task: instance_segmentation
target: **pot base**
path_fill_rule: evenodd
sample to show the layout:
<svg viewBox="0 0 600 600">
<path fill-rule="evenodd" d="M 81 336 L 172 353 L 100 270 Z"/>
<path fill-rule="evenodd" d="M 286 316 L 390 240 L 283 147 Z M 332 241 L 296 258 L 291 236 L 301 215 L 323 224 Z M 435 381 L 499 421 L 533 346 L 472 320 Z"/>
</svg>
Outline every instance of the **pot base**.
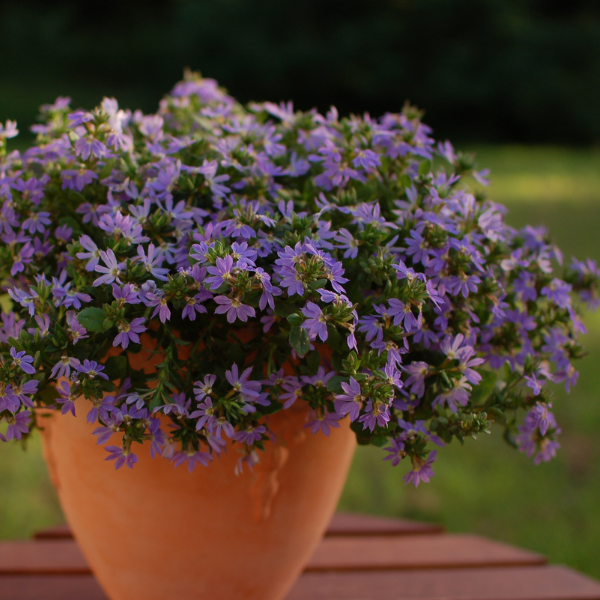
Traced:
<svg viewBox="0 0 600 600">
<path fill-rule="evenodd" d="M 105 461 L 107 454 L 102 447 L 94 445 L 93 426 L 86 422 L 84 404 L 78 400 L 78 417 L 55 414 L 44 420 L 42 436 L 45 457 L 67 520 L 98 581 L 111 600 L 143 599 L 280 600 L 285 597 L 319 542 L 335 509 L 348 472 L 356 442 L 347 418 L 327 437 L 320 433 L 314 435 L 303 428 L 306 412 L 300 407 L 270 416 L 270 427 L 277 437 L 278 444 L 267 444 L 257 467 L 238 476 L 234 472 L 240 446 L 228 446 L 228 453 L 206 467 L 198 466 L 191 475 L 185 466 L 176 468 L 163 458 L 151 459 L 147 445 L 134 449 L 140 460 L 132 470 L 125 468 L 115 471 L 114 463 Z"/>
</svg>

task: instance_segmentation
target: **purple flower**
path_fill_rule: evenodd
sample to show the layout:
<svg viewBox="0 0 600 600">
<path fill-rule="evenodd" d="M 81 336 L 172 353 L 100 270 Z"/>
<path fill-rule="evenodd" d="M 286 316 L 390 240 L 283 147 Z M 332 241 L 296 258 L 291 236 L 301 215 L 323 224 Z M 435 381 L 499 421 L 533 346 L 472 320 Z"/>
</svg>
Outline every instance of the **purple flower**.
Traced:
<svg viewBox="0 0 600 600">
<path fill-rule="evenodd" d="M 207 299 L 207 295 L 202 293 L 194 296 L 193 297 L 189 296 L 185 297 L 186 306 L 184 308 L 182 312 L 182 318 L 188 318 L 192 321 L 194 321 L 197 314 L 207 313 L 207 308 L 200 303 Z"/>
<path fill-rule="evenodd" d="M 182 417 L 189 417 L 189 410 L 191 406 L 191 399 L 187 398 L 185 392 L 177 393 L 172 395 L 172 400 L 173 402 L 160 407 L 155 408 L 153 412 L 155 413 L 161 410 L 165 415 L 172 413 Z"/>
<path fill-rule="evenodd" d="M 381 163 L 380 155 L 373 151 L 368 149 L 359 149 L 356 153 L 355 157 L 352 161 L 353 166 L 357 167 L 361 167 L 367 170 L 372 170 L 377 168 Z"/>
<path fill-rule="evenodd" d="M 32 408 L 34 407 L 32 397 L 37 391 L 39 382 L 36 380 L 24 381 L 19 382 L 21 383 L 13 382 L 12 391 L 12 395 L 16 397 L 25 406 Z"/>
<path fill-rule="evenodd" d="M 257 252 L 254 248 L 249 248 L 247 242 L 243 242 L 241 245 L 236 242 L 232 243 L 232 258 L 240 265 L 255 267 L 255 261 L 257 257 Z"/>
<path fill-rule="evenodd" d="M 0 138 L 12 138 L 17 136 L 19 132 L 16 121 L 7 120 L 5 125 L 0 123 Z"/>
<path fill-rule="evenodd" d="M 258 426 L 248 425 L 245 429 L 240 431 L 236 432 L 233 438 L 236 441 L 247 444 L 249 446 L 262 439 L 262 435 L 266 433 L 266 428 L 261 425 Z"/>
<path fill-rule="evenodd" d="M 237 319 L 243 322 L 247 321 L 249 317 L 255 317 L 255 309 L 245 304 L 242 304 L 240 300 L 236 298 L 231 298 L 221 295 L 214 298 L 215 302 L 220 305 L 215 309 L 215 314 L 227 314 L 227 322 L 232 323 Z"/>
<path fill-rule="evenodd" d="M 80 340 L 88 337 L 86 329 L 82 326 L 78 322 L 74 311 L 67 311 L 66 318 L 68 326 L 68 332 L 72 341 L 74 345 Z"/>
<path fill-rule="evenodd" d="M 366 405 L 365 412 L 359 419 L 365 429 L 368 428 L 372 433 L 376 426 L 386 427 L 390 419 L 389 408 L 385 405 L 381 403 L 376 403 L 371 400 L 369 400 Z"/>
<path fill-rule="evenodd" d="M 37 232 L 43 233 L 45 231 L 45 227 L 51 224 L 50 213 L 41 211 L 39 212 L 32 212 L 28 218 L 23 222 L 22 227 L 23 231 L 28 231 L 32 234 L 35 234 Z"/>
<path fill-rule="evenodd" d="M 86 265 L 86 270 L 91 271 L 95 271 L 95 268 L 98 264 L 100 257 L 100 251 L 96 245 L 88 235 L 82 235 L 79 239 L 80 244 L 82 245 L 87 252 L 80 252 L 76 254 L 77 258 L 84 260 L 89 259 Z"/>
<path fill-rule="evenodd" d="M 354 237 L 346 228 L 341 228 L 335 238 L 335 240 L 339 243 L 337 247 L 344 250 L 344 258 L 356 258 L 358 254 L 358 247 L 360 242 L 354 238 Z"/>
<path fill-rule="evenodd" d="M 571 304 L 570 292 L 572 291 L 572 286 L 561 280 L 554 278 L 550 284 L 542 288 L 541 293 L 558 305 L 560 308 L 569 308 Z"/>
<path fill-rule="evenodd" d="M 254 381 L 248 380 L 252 371 L 251 367 L 244 370 L 240 376 L 237 364 L 233 364 L 231 370 L 225 371 L 226 378 L 235 391 L 241 395 L 245 400 L 249 400 L 251 401 L 259 396 L 261 385 L 259 381 Z"/>
<path fill-rule="evenodd" d="M 406 250 L 406 254 L 411 257 L 414 265 L 420 262 L 423 266 L 427 267 L 429 263 L 429 250 L 427 241 L 415 230 L 411 230 L 408 238 L 405 241 L 408 247 Z"/>
<path fill-rule="evenodd" d="M 398 390 L 402 389 L 404 384 L 401 380 L 401 374 L 396 365 L 388 363 L 384 368 L 384 372 L 386 376 L 388 384 L 393 386 L 397 388 Z"/>
<path fill-rule="evenodd" d="M 318 335 L 322 342 L 326 341 L 328 336 L 327 329 L 327 317 L 321 310 L 319 306 L 312 302 L 308 302 L 306 306 L 302 310 L 303 313 L 307 318 L 302 325 L 303 328 L 307 329 L 311 340 L 315 340 Z"/>
<path fill-rule="evenodd" d="M 154 244 L 150 243 L 146 254 L 141 244 L 137 248 L 138 257 L 147 272 L 155 278 L 162 281 L 167 281 L 168 279 L 167 275 L 169 272 L 169 268 L 162 268 L 163 258 L 161 254 L 155 251 L 156 249 Z"/>
<path fill-rule="evenodd" d="M 389 453 L 386 457 L 382 460 L 391 461 L 392 466 L 397 466 L 399 463 L 406 455 L 405 450 L 404 452 L 405 445 L 403 440 L 399 438 L 391 438 L 391 446 L 386 447 L 383 449 Z"/>
<path fill-rule="evenodd" d="M 446 404 L 451 411 L 451 412 L 456 413 L 458 409 L 458 405 L 465 406 L 469 400 L 469 393 L 472 388 L 465 377 L 461 377 L 458 379 L 452 379 L 453 386 L 440 394 L 435 398 L 432 404 L 432 409 L 439 404 Z"/>
<path fill-rule="evenodd" d="M 410 304 L 405 304 L 395 298 L 391 298 L 389 301 L 389 314 L 394 317 L 394 326 L 403 326 L 405 330 L 409 333 L 416 331 L 421 328 L 422 320 L 422 314 L 419 312 L 418 318 L 415 317 L 412 311 Z"/>
<path fill-rule="evenodd" d="M 29 433 L 29 425 L 31 421 L 31 411 L 23 411 L 11 417 L 7 417 L 8 425 L 6 433 L 6 439 L 9 440 L 13 439 L 20 440 L 23 434 Z"/>
<path fill-rule="evenodd" d="M 187 461 L 188 466 L 188 470 L 191 474 L 197 465 L 208 466 L 212 459 L 211 455 L 205 452 L 197 451 L 189 451 L 187 452 L 182 452 L 174 454 L 172 461 L 175 467 L 181 466 L 183 464 Z"/>
<path fill-rule="evenodd" d="M 91 302 L 92 298 L 87 294 L 73 290 L 71 288 L 72 282 L 65 283 L 67 272 L 63 271 L 58 279 L 53 277 L 53 283 L 52 292 L 53 296 L 56 300 L 55 305 L 69 308 L 73 307 L 77 309 L 81 309 L 81 302 Z"/>
<path fill-rule="evenodd" d="M 120 428 L 123 422 L 123 414 L 117 410 L 109 413 L 108 417 L 105 421 L 108 425 L 98 427 L 93 431 L 93 435 L 97 436 L 97 445 L 103 444 L 107 442 L 113 434 L 120 430 Z"/>
<path fill-rule="evenodd" d="M 129 304 L 139 304 L 141 301 L 139 297 L 136 289 L 130 284 L 125 284 L 122 288 L 117 285 L 113 283 L 112 286 L 113 297 L 118 300 L 120 305 Z"/>
<path fill-rule="evenodd" d="M 194 384 L 194 394 L 197 401 L 200 402 L 207 396 L 211 395 L 216 379 L 216 375 L 209 374 L 205 376 L 203 382 L 197 381 Z"/>
<path fill-rule="evenodd" d="M 52 368 L 50 372 L 50 376 L 53 379 L 59 379 L 62 377 L 71 377 L 71 367 L 75 367 L 81 364 L 77 359 L 67 355 L 63 354 L 61 358 Z"/>
<path fill-rule="evenodd" d="M 418 398 L 422 397 L 425 391 L 425 379 L 428 374 L 429 366 L 427 363 L 420 361 L 416 361 L 404 367 L 404 371 L 408 373 L 409 376 L 405 383 L 405 387 L 410 389 L 411 393 L 415 394 Z"/>
<path fill-rule="evenodd" d="M 18 411 L 20 404 L 19 399 L 13 392 L 12 385 L 0 386 L 0 412 L 5 410 L 9 410 L 10 412 L 15 413 Z"/>
<path fill-rule="evenodd" d="M 302 275 L 293 268 L 289 268 L 283 267 L 278 273 L 281 279 L 280 284 L 282 287 L 287 288 L 287 292 L 289 296 L 296 294 L 303 296 L 305 290 Z"/>
<path fill-rule="evenodd" d="M 206 397 L 204 402 L 199 403 L 196 411 L 194 411 L 190 414 L 190 418 L 197 419 L 196 430 L 199 431 L 204 428 L 211 432 L 214 432 L 217 421 L 217 410 L 214 406 L 210 397 Z M 230 427 L 232 426 L 228 423 Z"/>
<path fill-rule="evenodd" d="M 440 350 L 451 360 L 456 359 L 460 361 L 466 352 L 472 352 L 473 348 L 464 345 L 465 339 L 463 334 L 458 334 L 454 339 L 451 335 L 447 335 L 442 341 L 440 345 Z"/>
<path fill-rule="evenodd" d="M 93 424 L 97 422 L 99 417 L 105 422 L 109 421 L 110 413 L 115 409 L 114 405 L 115 399 L 111 394 L 98 399 L 94 399 L 92 407 L 88 412 L 86 419 L 87 423 Z"/>
<path fill-rule="evenodd" d="M 222 184 L 222 182 L 229 180 L 230 176 L 225 174 L 217 176 L 215 176 L 218 166 L 216 161 L 209 162 L 205 160 L 202 167 L 198 168 L 198 172 L 204 175 L 206 181 L 214 195 L 220 197 L 224 197 L 231 191 L 229 188 Z"/>
<path fill-rule="evenodd" d="M 364 397 L 359 383 L 352 377 L 350 377 L 349 383 L 342 382 L 341 384 L 344 394 L 339 394 L 335 396 L 335 411 L 341 415 L 349 414 L 352 422 L 358 419 L 360 411 L 366 398 Z"/>
<path fill-rule="evenodd" d="M 340 294 L 346 293 L 341 284 L 348 283 L 348 279 L 342 276 L 345 272 L 341 262 L 335 262 L 329 269 L 329 271 L 326 275 L 327 279 L 331 282 L 333 289 Z"/>
<path fill-rule="evenodd" d="M 117 283 L 121 283 L 119 278 L 122 273 L 121 269 L 124 267 L 124 263 L 118 263 L 114 253 L 110 248 L 106 251 L 100 251 L 100 257 L 107 267 L 96 265 L 94 269 L 97 272 L 104 273 L 104 275 L 96 279 L 93 283 L 94 286 L 104 285 L 113 283 L 116 279 Z"/>
<path fill-rule="evenodd" d="M 329 436 L 331 428 L 340 428 L 339 422 L 340 416 L 336 412 L 330 413 L 321 411 L 317 411 L 310 409 L 308 417 L 308 421 L 304 426 L 304 428 L 310 428 L 312 434 L 317 434 L 320 430 L 325 436 Z"/>
<path fill-rule="evenodd" d="M 16 274 L 25 271 L 25 265 L 29 263 L 33 260 L 34 248 L 27 241 L 19 251 L 15 253 L 11 270 L 11 276 L 15 276 Z"/>
<path fill-rule="evenodd" d="M 104 366 L 99 364 L 95 361 L 90 361 L 86 358 L 83 363 L 84 364 L 73 365 L 76 370 L 80 373 L 87 375 L 89 379 L 93 379 L 96 377 L 100 377 L 108 381 L 108 376 L 101 371 L 104 371 Z"/>
<path fill-rule="evenodd" d="M 413 457 L 413 468 L 408 474 L 403 477 L 403 479 L 407 484 L 412 483 L 416 488 L 422 480 L 427 483 L 434 474 L 432 467 L 432 465 L 437 458 L 437 451 L 431 451 L 425 461 L 418 456 Z"/>
<path fill-rule="evenodd" d="M 92 182 L 93 180 L 98 179 L 98 175 L 93 171 L 86 169 L 70 170 L 72 169 L 66 169 L 61 172 L 62 181 L 62 189 L 73 189 L 77 191 L 82 191 L 84 187 Z"/>
<path fill-rule="evenodd" d="M 86 160 L 93 156 L 97 158 L 102 158 L 107 150 L 103 143 L 90 136 L 86 136 L 78 139 L 75 143 L 75 153 L 84 160 Z"/>
<path fill-rule="evenodd" d="M 130 342 L 136 343 L 140 343 L 139 334 L 147 330 L 148 329 L 144 326 L 145 320 L 142 316 L 141 318 L 136 318 L 129 322 L 125 320 L 120 320 L 117 325 L 119 332 L 113 342 L 113 346 L 121 345 L 122 348 L 126 349 Z"/>
<path fill-rule="evenodd" d="M 76 416 L 75 409 L 75 401 L 79 395 L 71 393 L 71 386 L 66 380 L 62 380 L 56 388 L 60 395 L 57 401 L 61 406 L 61 413 L 65 414 L 70 411 L 73 416 Z"/>
<path fill-rule="evenodd" d="M 463 273 L 459 276 L 452 276 L 449 278 L 448 289 L 454 295 L 458 295 L 460 292 L 466 299 L 469 295 L 469 292 L 477 292 L 477 285 L 482 281 L 477 275 L 468 275 Z"/>
<path fill-rule="evenodd" d="M 233 258 L 229 255 L 224 258 L 217 258 L 215 266 L 208 266 L 207 271 L 213 275 L 205 279 L 205 282 L 211 284 L 211 289 L 216 290 L 222 285 L 231 282 L 233 276 L 232 276 L 231 272 L 233 268 Z"/>
<path fill-rule="evenodd" d="M 302 376 L 301 380 L 304 385 L 312 385 L 317 388 L 325 388 L 329 380 L 335 375 L 335 371 L 331 371 L 327 372 L 323 366 L 320 366 L 317 371 L 316 375 L 312 376 Z M 283 373 L 283 369 L 281 372 Z"/>
<path fill-rule="evenodd" d="M 146 293 L 145 304 L 150 307 L 154 306 L 155 308 L 151 318 L 154 318 L 157 314 L 163 324 L 170 319 L 171 315 L 170 309 L 168 307 L 168 301 L 161 289 L 156 291 L 159 293 L 151 293 L 153 292 Z"/>
<path fill-rule="evenodd" d="M 12 365 L 19 367 L 22 371 L 28 374 L 35 374 L 36 370 L 32 363 L 34 361 L 33 357 L 27 355 L 25 351 L 17 352 L 15 348 L 11 346 L 10 352 L 10 356 L 13 358 Z"/>
<path fill-rule="evenodd" d="M 293 405 L 297 399 L 301 397 L 303 393 L 303 388 L 302 384 L 297 377 L 293 377 L 286 377 L 282 385 L 283 392 L 279 398 L 284 401 L 283 408 L 286 409 Z"/>
<path fill-rule="evenodd" d="M 109 456 L 104 459 L 108 461 L 115 460 L 115 469 L 118 470 L 124 465 L 131 469 L 132 469 L 134 464 L 138 462 L 138 457 L 129 449 L 126 450 L 121 447 L 113 446 L 105 446 L 105 451 L 109 452 Z"/>
</svg>

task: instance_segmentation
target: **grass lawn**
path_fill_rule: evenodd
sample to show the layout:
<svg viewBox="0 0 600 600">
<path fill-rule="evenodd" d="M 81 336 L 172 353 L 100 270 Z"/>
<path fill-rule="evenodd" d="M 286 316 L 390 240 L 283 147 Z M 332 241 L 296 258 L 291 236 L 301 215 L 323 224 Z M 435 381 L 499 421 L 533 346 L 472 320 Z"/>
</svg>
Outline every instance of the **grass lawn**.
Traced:
<svg viewBox="0 0 600 600">
<path fill-rule="evenodd" d="M 600 535 L 600 368 L 600 313 L 586 318 L 589 334 L 584 340 L 590 354 L 579 363 L 580 382 L 569 396 L 557 388 L 555 408 L 563 430 L 560 455 L 551 463 L 535 466 L 525 457 L 503 443 L 499 430 L 476 441 L 469 440 L 463 449 L 454 443 L 441 451 L 432 483 L 415 489 L 404 485 L 401 478 L 408 468 L 404 464 L 395 469 L 382 462 L 384 452 L 375 448 L 359 448 L 340 505 L 340 509 L 440 522 L 450 531 L 474 532 L 544 553 L 553 562 L 566 564 L 600 579 L 600 562 L 597 557 Z M 509 207 L 508 221 L 513 225 L 546 224 L 568 258 L 572 256 L 600 258 L 600 152 L 580 149 L 512 147 L 485 147 L 476 149 L 480 166 L 492 168 L 491 197 Z M 26 454 L 18 446 L 8 444 L 0 447 L 0 538 L 28 537 L 34 529 L 61 521 L 60 511 L 40 456 L 39 441 L 35 440 Z"/>
</svg>

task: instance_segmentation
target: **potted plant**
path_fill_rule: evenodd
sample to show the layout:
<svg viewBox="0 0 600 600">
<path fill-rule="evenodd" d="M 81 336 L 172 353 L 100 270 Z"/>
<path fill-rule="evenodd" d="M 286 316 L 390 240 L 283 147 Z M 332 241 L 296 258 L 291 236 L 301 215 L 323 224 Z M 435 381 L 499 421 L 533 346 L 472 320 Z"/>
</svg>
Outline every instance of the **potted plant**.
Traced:
<svg viewBox="0 0 600 600">
<path fill-rule="evenodd" d="M 44 106 L 35 144 L 23 152 L 6 152 L 6 139 L 17 134 L 14 122 L 2 127 L 0 272 L 11 306 L 0 327 L 0 421 L 7 422 L 2 440 L 25 439 L 36 427 L 43 431 L 46 458 L 67 517 L 96 575 L 111 598 L 140 597 L 283 598 L 308 559 L 336 506 L 355 444 L 376 444 L 392 464 L 408 465 L 405 482 L 429 481 L 439 446 L 486 432 L 494 421 L 504 427 L 506 439 L 539 462 L 555 455 L 559 428 L 552 414 L 546 383 L 563 381 L 568 390 L 578 377 L 571 362 L 583 353 L 576 337 L 584 331 L 575 300 L 596 306 L 600 271 L 592 261 L 574 262 L 563 271 L 561 254 L 541 228 L 512 229 L 504 221 L 504 208 L 485 198 L 486 173 L 448 143 L 436 143 L 413 106 L 378 119 L 294 111 L 292 105 L 266 103 L 241 106 L 211 80 L 189 73 L 150 115 L 122 110 L 112 98 L 91 111 L 71 110 L 68 97 Z"/>
</svg>

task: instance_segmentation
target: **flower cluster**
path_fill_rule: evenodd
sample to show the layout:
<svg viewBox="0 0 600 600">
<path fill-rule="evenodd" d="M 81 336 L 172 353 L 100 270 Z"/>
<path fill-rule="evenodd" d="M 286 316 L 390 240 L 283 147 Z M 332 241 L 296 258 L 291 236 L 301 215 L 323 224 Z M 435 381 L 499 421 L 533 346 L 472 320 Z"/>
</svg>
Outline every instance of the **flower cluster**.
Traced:
<svg viewBox="0 0 600 600">
<path fill-rule="evenodd" d="M 306 405 L 308 430 L 327 434 L 347 418 L 360 443 L 384 446 L 393 465 L 408 457 L 407 482 L 428 481 L 437 453 L 430 448 L 487 431 L 493 420 L 504 425 L 507 437 L 538 462 L 554 455 L 559 429 L 550 410 L 547 382 L 564 382 L 568 390 L 578 378 L 571 361 L 583 353 L 576 337 L 584 330 L 574 300 L 597 307 L 600 272 L 594 261 L 574 262 L 560 278 L 554 271 L 563 259 L 541 228 L 512 229 L 504 221 L 504 208 L 485 198 L 485 172 L 476 171 L 472 158 L 456 152 L 448 142 L 436 144 L 417 110 L 407 105 L 401 114 L 340 118 L 334 108 L 327 113 L 294 111 L 292 104 L 238 104 L 212 81 L 192 74 L 174 88 L 153 115 L 123 110 L 110 98 L 92 111 L 71 110 L 68 97 L 44 106 L 36 144 L 23 152 L 6 152 L 6 139 L 17 134 L 14 122 L 0 128 L 0 266 L 2 289 L 13 308 L 0 316 L 0 420 L 9 423 L 1 439 L 20 439 L 37 426 L 37 407 L 53 407 L 67 415 L 83 409 L 116 467 L 136 465 L 135 443 L 149 443 L 151 453 L 190 467 L 207 465 L 233 442 L 243 449 L 238 467 L 252 466 L 271 437 L 269 415 L 302 403 Z M 137 358 L 142 348 L 153 348 L 159 359 L 150 370 Z"/>
</svg>

